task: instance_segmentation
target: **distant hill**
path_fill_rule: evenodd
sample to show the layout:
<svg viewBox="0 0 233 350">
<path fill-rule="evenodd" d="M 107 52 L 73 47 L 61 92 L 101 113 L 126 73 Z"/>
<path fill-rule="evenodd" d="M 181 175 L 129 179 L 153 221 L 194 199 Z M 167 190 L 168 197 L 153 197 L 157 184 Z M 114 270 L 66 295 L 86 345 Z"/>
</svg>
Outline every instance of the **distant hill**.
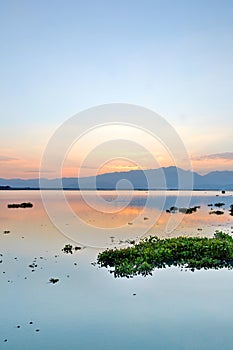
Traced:
<svg viewBox="0 0 233 350">
<path fill-rule="evenodd" d="M 195 172 L 191 172 L 172 166 L 163 168 L 153 169 L 143 171 L 141 170 L 134 170 L 127 172 L 119 172 L 102 174 L 96 177 L 72 178 L 62 178 L 62 187 L 61 184 L 61 179 L 41 179 L 42 188 L 57 189 L 55 188 L 78 189 L 80 188 L 85 189 L 115 189 L 116 187 L 120 189 L 149 189 L 190 189 L 190 176 L 193 177 L 193 189 L 220 190 L 233 190 L 233 171 L 217 171 L 211 172 L 205 175 L 201 175 Z M 6 186 L 11 186 L 9 189 L 18 188 L 30 188 L 39 189 L 39 179 L 30 179 L 26 180 L 22 179 L 6 179 L 0 178 L 0 188 Z M 178 178 L 182 181 L 178 185 Z"/>
</svg>

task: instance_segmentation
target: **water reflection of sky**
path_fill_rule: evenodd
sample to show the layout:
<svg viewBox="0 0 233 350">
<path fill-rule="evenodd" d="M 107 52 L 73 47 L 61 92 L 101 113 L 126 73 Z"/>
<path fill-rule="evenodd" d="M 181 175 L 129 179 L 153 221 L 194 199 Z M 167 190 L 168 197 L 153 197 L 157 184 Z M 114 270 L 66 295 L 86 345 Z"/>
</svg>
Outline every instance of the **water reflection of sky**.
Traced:
<svg viewBox="0 0 233 350">
<path fill-rule="evenodd" d="M 89 236 L 93 236 L 94 228 L 104 228 L 109 230 L 103 238 L 106 243 L 110 241 L 110 236 L 115 236 L 117 240 L 139 237 L 147 232 L 161 236 L 166 236 L 166 228 L 169 221 L 173 221 L 180 220 L 178 227 L 168 235 L 178 235 L 183 233 L 192 235 L 201 234 L 213 234 L 215 229 L 225 229 L 229 232 L 233 223 L 233 217 L 229 215 L 229 208 L 233 201 L 232 193 L 230 191 L 225 195 L 216 196 L 220 192 L 209 192 L 199 191 L 193 192 L 190 202 L 190 206 L 200 205 L 202 207 L 191 215 L 173 214 L 166 213 L 166 209 L 176 204 L 178 197 L 181 205 L 183 197 L 185 202 L 190 193 L 183 191 L 179 193 L 176 191 L 153 191 L 150 193 L 143 191 L 134 192 L 133 196 L 126 191 L 121 191 L 118 197 L 116 192 L 110 191 L 99 191 L 95 197 L 92 192 L 88 191 L 84 194 L 88 197 L 88 203 L 83 199 L 80 192 L 76 191 L 69 191 L 65 192 L 69 208 L 75 213 L 70 221 L 66 215 L 66 209 L 58 199 L 57 191 L 49 191 L 48 199 L 52 207 L 55 208 L 56 218 L 64 227 L 78 233 L 76 239 L 79 243 L 78 235 Z M 43 207 L 38 191 L 10 191 L 6 192 L 2 191 L 0 194 L 2 230 L 9 229 L 14 232 L 20 231 L 23 236 L 23 232 L 31 232 L 31 236 L 46 237 L 47 241 L 53 240 L 53 231 L 57 234 L 57 230 L 50 221 Z M 8 209 L 6 204 L 14 202 L 22 202 L 24 201 L 30 201 L 34 203 L 34 209 Z M 209 215 L 210 209 L 207 204 L 213 204 L 219 202 L 224 202 L 224 215 Z M 80 225 L 77 219 L 78 217 L 85 225 L 85 227 Z M 90 204 L 95 203 L 94 209 Z M 147 199 L 150 194 L 150 199 L 148 203 Z M 98 201 L 100 196 L 102 201 Z M 198 228 L 203 231 L 197 231 Z M 100 239 L 96 236 L 96 240 Z"/>
<path fill-rule="evenodd" d="M 228 208 L 233 202 L 232 192 L 226 195 L 219 195 L 219 191 L 215 191 L 207 192 L 201 191 L 189 192 L 183 191 L 179 192 L 175 191 L 168 191 L 164 192 L 160 191 L 154 191 L 146 192 L 142 191 L 142 193 L 138 192 L 135 194 L 130 202 L 130 207 L 144 207 L 147 201 L 147 197 L 150 195 L 152 200 L 149 202 L 149 207 L 154 208 L 161 210 L 165 210 L 171 208 L 169 207 L 174 206 L 178 198 L 182 198 L 186 199 L 187 195 L 191 197 L 190 202 L 190 206 L 201 205 L 207 205 L 210 203 L 216 203 L 220 201 L 225 203 Z M 127 194 L 125 197 L 120 199 L 121 200 L 116 200 L 116 205 L 121 203 L 128 202 Z M 108 201 L 114 200 L 116 197 L 108 194 L 102 196 Z M 161 198 L 164 198 L 164 204 L 165 205 L 161 206 Z"/>
<path fill-rule="evenodd" d="M 1 259 L 0 272 L 1 297 L 0 304 L 0 349 L 35 350 L 47 349 L 65 350 L 85 349 L 118 350 L 164 349 L 175 350 L 231 350 L 233 341 L 232 290 L 233 286 L 232 271 L 223 270 L 213 271 L 182 272 L 175 268 L 155 271 L 151 278 L 138 277 L 131 279 L 116 279 L 105 269 L 100 269 L 90 264 L 96 260 L 98 250 L 86 248 L 72 255 L 66 255 L 61 252 L 61 248 L 70 241 L 56 230 L 47 217 L 37 192 L 0 192 L 1 219 L 0 246 Z M 215 200 L 231 204 L 231 197 L 217 198 L 214 194 L 202 195 L 194 193 L 192 205 L 204 205 L 199 211 L 191 215 L 185 215 L 181 225 L 185 233 L 189 225 L 197 235 L 196 229 L 202 221 L 203 233 L 216 219 L 224 228 L 230 218 L 227 212 L 222 216 L 207 215 L 209 210 L 206 204 Z M 116 224 L 138 214 L 142 209 L 140 205 L 130 205 L 118 215 L 99 216 L 99 220 L 109 224 L 113 220 Z M 81 204 L 79 196 L 75 193 L 69 193 L 68 198 L 71 206 L 88 218 L 91 212 L 89 207 Z M 34 204 L 34 209 L 16 210 L 9 210 L 6 206 L 8 202 L 22 202 L 31 200 Z M 159 218 L 153 229 L 164 226 L 170 214 L 164 212 Z M 62 209 L 56 199 L 56 192 L 51 192 L 50 201 L 57 206 L 58 216 L 62 216 Z M 147 209 L 147 214 L 150 221 L 157 210 L 156 205 Z M 59 284 L 53 285 L 48 283 L 50 277 L 59 278 Z M 33 273 L 28 266 L 36 259 L 38 265 Z M 132 200 L 142 203 L 144 194 L 140 193 Z M 167 205 L 175 201 L 172 192 Z M 5 236 L 2 232 L 6 229 L 10 229 L 11 233 Z M 146 223 L 142 219 L 141 228 Z"/>
</svg>

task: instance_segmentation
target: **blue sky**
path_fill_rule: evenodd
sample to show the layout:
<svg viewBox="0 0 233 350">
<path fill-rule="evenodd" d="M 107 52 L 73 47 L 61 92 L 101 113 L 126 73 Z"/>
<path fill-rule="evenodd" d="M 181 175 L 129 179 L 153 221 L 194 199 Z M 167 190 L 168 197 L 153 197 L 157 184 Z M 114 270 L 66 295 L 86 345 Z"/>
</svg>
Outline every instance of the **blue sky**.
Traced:
<svg viewBox="0 0 233 350">
<path fill-rule="evenodd" d="M 181 1 L 177 0 L 163 1 L 69 1 L 10 1 L 0 1 L 0 41 L 1 45 L 0 66 L 0 108 L 1 122 L 0 163 L 3 175 L 13 176 L 17 169 L 20 176 L 36 167 L 44 145 L 55 128 L 67 118 L 83 109 L 104 103 L 123 102 L 140 105 L 152 109 L 167 119 L 180 134 L 194 160 L 199 158 L 196 169 L 204 172 L 211 168 L 206 162 L 206 156 L 220 153 L 231 154 L 233 131 L 233 5 L 233 1 Z M 230 154 L 223 165 L 221 155 L 218 167 L 232 170 L 233 164 Z"/>
</svg>

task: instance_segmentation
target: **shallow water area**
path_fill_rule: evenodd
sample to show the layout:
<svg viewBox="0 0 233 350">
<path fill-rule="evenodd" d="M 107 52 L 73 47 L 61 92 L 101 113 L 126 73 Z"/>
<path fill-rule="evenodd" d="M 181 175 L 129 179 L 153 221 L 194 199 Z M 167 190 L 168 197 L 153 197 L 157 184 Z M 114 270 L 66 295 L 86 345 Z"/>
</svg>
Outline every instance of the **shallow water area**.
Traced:
<svg viewBox="0 0 233 350">
<path fill-rule="evenodd" d="M 233 202 L 232 192 L 222 195 L 218 192 L 193 191 L 190 206 L 198 205 L 202 206 L 196 213 L 185 215 L 177 228 L 172 233 L 165 233 L 166 224 L 171 215 L 181 215 L 166 213 L 166 209 L 173 205 L 177 197 L 186 194 L 169 191 L 166 195 L 164 208 L 159 207 L 159 191 L 154 191 L 152 205 L 141 215 L 147 193 L 143 191 L 135 192 L 129 206 L 117 213 L 105 213 L 102 206 L 97 212 L 84 203 L 77 191 L 66 191 L 66 197 L 74 215 L 80 215 L 85 225 L 85 229 L 75 242 L 62 234 L 49 219 L 45 210 L 38 191 L 0 191 L 0 251 L 1 255 L 0 274 L 1 292 L 0 341 L 0 349 L 35 350 L 43 349 L 107 349 L 169 349 L 228 350 L 232 349 L 233 337 L 232 295 L 233 281 L 232 271 L 224 270 L 179 271 L 178 267 L 155 271 L 152 277 L 136 277 L 132 279 L 116 279 L 105 269 L 99 269 L 94 263 L 100 249 L 91 247 L 80 242 L 88 233 L 88 224 L 93 228 L 109 228 L 102 236 L 97 234 L 93 243 L 111 247 L 124 245 L 124 240 L 133 237 L 140 240 L 140 234 L 155 234 L 159 236 L 188 235 L 213 235 L 215 228 L 231 233 L 233 224 L 233 217 L 229 215 L 229 207 Z M 111 191 L 104 191 L 99 194 L 113 206 L 113 211 L 129 198 L 126 192 L 117 202 L 116 194 Z M 73 226 L 62 214 L 62 206 L 57 201 L 56 191 L 50 191 L 51 201 L 57 209 L 58 222 L 63 222 L 64 226 Z M 224 215 L 209 215 L 209 203 L 224 202 Z M 30 201 L 35 205 L 32 209 L 7 209 L 7 203 Z M 83 248 L 71 254 L 65 254 L 60 250 L 68 243 L 79 245 Z M 50 278 L 59 278 L 56 284 L 49 283 Z M 139 215 L 141 220 L 134 221 Z M 91 234 L 86 241 L 90 241 Z M 149 232 L 145 231 L 150 226 Z"/>
</svg>

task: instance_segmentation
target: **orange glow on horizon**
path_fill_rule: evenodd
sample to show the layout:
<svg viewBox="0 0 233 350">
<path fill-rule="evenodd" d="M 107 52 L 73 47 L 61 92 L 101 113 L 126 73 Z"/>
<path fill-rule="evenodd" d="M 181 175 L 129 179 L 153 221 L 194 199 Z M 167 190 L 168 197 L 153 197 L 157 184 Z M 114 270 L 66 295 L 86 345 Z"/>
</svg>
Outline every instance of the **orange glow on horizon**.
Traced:
<svg viewBox="0 0 233 350">
<path fill-rule="evenodd" d="M 63 176 L 64 177 L 78 177 L 78 173 L 80 169 L 80 161 L 69 160 L 65 163 L 61 174 L 58 174 L 53 171 L 53 164 L 51 164 L 51 168 L 45 173 L 39 173 L 40 161 L 40 157 L 38 156 L 34 158 L 30 157 L 22 159 L 18 159 L 10 155 L 8 160 L 0 160 L 1 169 L 0 178 L 7 178 L 5 179 L 16 178 L 29 179 L 41 177 L 45 177 L 50 179 Z M 138 165 L 133 161 L 125 159 L 114 159 L 101 165 L 100 167 L 97 167 L 98 162 L 95 158 L 95 164 L 91 167 L 83 168 L 81 174 L 83 176 L 91 176 L 99 174 L 118 172 L 124 172 L 141 169 L 142 170 L 153 169 L 146 161 L 143 163 L 143 167 L 140 167 L 140 161 Z M 193 156 L 191 160 L 192 167 L 194 171 L 200 174 L 205 174 L 209 172 L 219 170 L 217 171 L 233 170 L 233 159 L 206 159 L 201 157 Z M 170 160 L 161 156 L 159 163 L 159 166 L 166 167 L 173 165 Z"/>
<path fill-rule="evenodd" d="M 201 174 L 206 174 L 213 171 L 221 171 L 232 170 L 233 172 L 233 160 L 227 159 L 197 159 L 193 158 L 195 159 L 191 159 L 193 170 Z"/>
</svg>

